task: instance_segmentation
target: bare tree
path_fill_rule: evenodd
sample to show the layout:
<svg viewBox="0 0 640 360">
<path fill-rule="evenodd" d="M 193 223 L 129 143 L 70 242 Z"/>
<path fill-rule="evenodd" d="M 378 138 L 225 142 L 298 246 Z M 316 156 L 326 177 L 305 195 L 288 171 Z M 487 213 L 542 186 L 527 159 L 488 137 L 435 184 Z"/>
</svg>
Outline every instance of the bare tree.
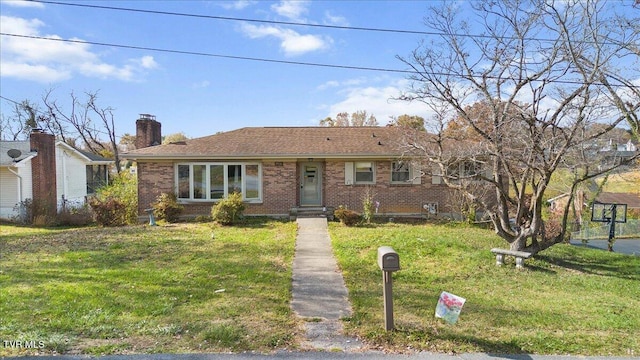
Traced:
<svg viewBox="0 0 640 360">
<path fill-rule="evenodd" d="M 43 126 L 50 132 L 58 137 L 64 142 L 71 143 L 81 140 L 83 146 L 91 152 L 105 157 L 114 159 L 117 171 L 121 172 L 118 144 L 115 131 L 114 109 L 110 107 L 102 107 L 97 104 L 98 92 L 86 92 L 83 100 L 74 93 L 70 94 L 70 107 L 66 110 L 58 100 L 53 98 L 53 91 L 49 90 L 43 97 L 43 102 L 46 109 L 46 114 L 42 122 Z M 103 140 L 106 135 L 107 141 Z"/>
<path fill-rule="evenodd" d="M 37 105 L 25 100 L 19 103 L 13 101 L 13 111 L 11 115 L 7 116 L 4 113 L 0 119 L 0 139 L 14 141 L 28 139 L 29 134 L 33 128 L 38 128 L 37 124 L 40 117 Z"/>
<path fill-rule="evenodd" d="M 328 126 L 332 127 L 347 126 L 379 126 L 376 117 L 372 114 L 368 114 L 366 110 L 360 110 L 351 114 L 344 112 L 338 113 L 335 119 L 330 117 L 324 118 L 326 119 L 320 121 L 320 126 Z"/>
<path fill-rule="evenodd" d="M 419 130 L 424 130 L 424 124 L 425 120 L 421 116 L 404 114 L 397 117 L 391 117 L 391 122 L 386 126 L 393 126 L 409 128 Z"/>
<path fill-rule="evenodd" d="M 572 197 L 581 182 L 615 169 L 620 163 L 600 163 L 596 141 L 619 125 L 627 123 L 638 137 L 638 110 L 640 106 L 638 52 L 640 18 L 618 13 L 604 2 L 575 0 L 565 1 L 542 0 L 482 1 L 467 3 L 448 2 L 441 6 L 434 6 L 425 20 L 427 26 L 440 35 L 438 40 L 422 44 L 408 58 L 398 57 L 413 69 L 412 86 L 401 98 L 410 101 L 422 101 L 436 114 L 425 125 L 435 135 L 424 141 L 408 136 L 404 144 L 407 151 L 420 152 L 429 164 L 422 167 L 440 175 L 446 184 L 463 192 L 468 198 L 481 206 L 494 224 L 496 233 L 509 243 L 511 249 L 538 252 L 564 240 L 569 210 L 567 206 L 558 227 L 544 221 L 542 216 L 543 198 L 553 173 L 560 168 L 572 169 L 574 176 L 570 190 Z M 467 184 L 482 182 L 491 187 L 491 196 L 478 196 Z M 471 14 L 461 12 L 460 6 L 471 6 Z M 639 14 L 627 4 L 631 15 Z M 460 131 L 466 132 L 465 138 L 460 139 Z M 450 131 L 455 124 L 459 131 Z M 593 127 L 598 122 L 606 126 Z"/>
</svg>

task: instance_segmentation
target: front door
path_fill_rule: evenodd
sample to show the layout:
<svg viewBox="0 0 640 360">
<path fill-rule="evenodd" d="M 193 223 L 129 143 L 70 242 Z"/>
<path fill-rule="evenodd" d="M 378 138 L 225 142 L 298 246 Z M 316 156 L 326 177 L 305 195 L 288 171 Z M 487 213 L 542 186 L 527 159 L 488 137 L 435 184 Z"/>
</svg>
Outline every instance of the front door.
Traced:
<svg viewBox="0 0 640 360">
<path fill-rule="evenodd" d="M 300 206 L 318 206 L 322 205 L 322 166 L 318 163 L 302 163 L 300 167 L 300 177 L 301 175 L 300 184 Z"/>
</svg>

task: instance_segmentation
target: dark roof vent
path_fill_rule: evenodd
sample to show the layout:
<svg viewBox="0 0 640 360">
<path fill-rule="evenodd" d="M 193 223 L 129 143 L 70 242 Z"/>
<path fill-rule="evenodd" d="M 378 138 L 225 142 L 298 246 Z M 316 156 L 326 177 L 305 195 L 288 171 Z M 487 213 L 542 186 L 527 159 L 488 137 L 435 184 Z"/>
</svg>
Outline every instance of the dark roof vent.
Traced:
<svg viewBox="0 0 640 360">
<path fill-rule="evenodd" d="M 378 143 L 378 145 L 383 145 L 380 140 Z"/>
<path fill-rule="evenodd" d="M 375 138 L 376 137 L 375 133 L 372 133 L 372 137 Z"/>
</svg>

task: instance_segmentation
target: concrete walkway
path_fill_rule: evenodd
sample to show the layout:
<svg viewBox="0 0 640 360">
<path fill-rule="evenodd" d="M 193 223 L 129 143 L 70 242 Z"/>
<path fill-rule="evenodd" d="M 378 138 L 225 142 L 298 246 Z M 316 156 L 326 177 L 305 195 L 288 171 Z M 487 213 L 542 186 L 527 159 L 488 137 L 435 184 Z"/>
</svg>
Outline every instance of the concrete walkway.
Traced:
<svg viewBox="0 0 640 360">
<path fill-rule="evenodd" d="M 348 293 L 341 273 L 333 256 L 326 218 L 297 218 L 298 230 L 293 266 L 293 290 L 291 306 L 295 313 L 304 320 L 305 331 L 307 340 L 303 346 L 311 349 L 352 351 L 363 350 L 363 344 L 357 339 L 348 337 L 343 335 L 341 318 L 351 316 L 351 307 L 348 301 Z"/>
</svg>

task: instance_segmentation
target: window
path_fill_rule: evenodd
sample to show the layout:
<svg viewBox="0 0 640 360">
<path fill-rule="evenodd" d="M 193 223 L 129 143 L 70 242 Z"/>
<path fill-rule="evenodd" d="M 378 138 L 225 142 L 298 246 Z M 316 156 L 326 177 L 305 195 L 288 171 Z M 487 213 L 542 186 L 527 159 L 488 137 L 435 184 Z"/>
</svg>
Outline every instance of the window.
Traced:
<svg viewBox="0 0 640 360">
<path fill-rule="evenodd" d="M 374 175 L 374 162 L 355 162 L 355 183 L 374 183 L 375 176 Z"/>
<path fill-rule="evenodd" d="M 224 165 L 210 165 L 210 185 L 209 190 L 210 188 L 210 199 L 216 200 L 224 198 L 225 193 L 224 188 L 225 188 L 224 181 Z"/>
<path fill-rule="evenodd" d="M 448 167 L 448 174 L 449 178 L 456 180 L 467 179 L 475 177 L 481 173 L 482 164 L 475 161 L 468 160 L 456 163 Z"/>
<path fill-rule="evenodd" d="M 177 170 L 178 198 L 188 199 L 191 198 L 190 191 L 190 165 L 178 165 Z"/>
<path fill-rule="evenodd" d="M 86 165 L 87 194 L 95 194 L 98 188 L 106 185 L 108 181 L 108 173 L 106 165 Z"/>
<path fill-rule="evenodd" d="M 179 199 L 186 200 L 196 200 L 213 201 L 221 199 L 234 192 L 238 192 L 242 194 L 245 201 L 260 201 L 262 193 L 261 186 L 261 166 L 257 164 L 194 163 L 195 164 L 177 164 L 176 171 L 177 195 Z"/>
<path fill-rule="evenodd" d="M 392 164 L 391 181 L 393 183 L 408 183 L 411 178 L 410 172 L 409 163 L 401 161 L 396 161 L 391 163 Z"/>
</svg>

